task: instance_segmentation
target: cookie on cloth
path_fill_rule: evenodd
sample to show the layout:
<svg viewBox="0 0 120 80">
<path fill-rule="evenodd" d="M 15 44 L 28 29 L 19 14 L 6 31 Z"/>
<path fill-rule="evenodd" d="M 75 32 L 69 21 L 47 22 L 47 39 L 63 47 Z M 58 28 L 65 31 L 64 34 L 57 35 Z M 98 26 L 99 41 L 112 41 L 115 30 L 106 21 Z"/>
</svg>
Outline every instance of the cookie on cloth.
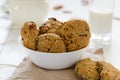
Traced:
<svg viewBox="0 0 120 80">
<path fill-rule="evenodd" d="M 102 62 L 98 61 L 98 63 L 97 63 L 99 67 L 99 70 L 101 79 L 99 80 L 120 80 L 120 71 L 117 69 L 111 64 L 104 61 L 100 61 Z"/>
<path fill-rule="evenodd" d="M 99 80 L 100 78 L 99 74 L 97 70 L 98 69 L 97 64 L 97 62 L 90 60 L 92 59 L 86 58 L 88 59 L 84 59 L 78 62 L 75 67 L 75 71 L 78 76 L 81 80 Z"/>
<path fill-rule="evenodd" d="M 111 64 L 104 61 L 94 61 L 88 58 L 81 60 L 78 62 L 77 63 L 75 67 L 75 71 L 78 76 L 81 80 L 120 80 L 120 71 L 117 69 Z"/>
</svg>

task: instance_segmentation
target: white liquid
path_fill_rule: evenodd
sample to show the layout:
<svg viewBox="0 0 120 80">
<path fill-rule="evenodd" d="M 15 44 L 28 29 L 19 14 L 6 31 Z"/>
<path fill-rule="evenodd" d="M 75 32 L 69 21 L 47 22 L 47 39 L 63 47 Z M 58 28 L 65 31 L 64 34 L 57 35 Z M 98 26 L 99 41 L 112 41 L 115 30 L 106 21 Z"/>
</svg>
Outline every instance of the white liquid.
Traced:
<svg viewBox="0 0 120 80">
<path fill-rule="evenodd" d="M 91 28 L 92 32 L 96 34 L 107 34 L 111 32 L 112 22 L 112 14 L 113 16 L 112 10 L 105 10 L 103 9 L 100 11 L 96 9 L 91 9 L 90 12 L 89 16 Z"/>
</svg>

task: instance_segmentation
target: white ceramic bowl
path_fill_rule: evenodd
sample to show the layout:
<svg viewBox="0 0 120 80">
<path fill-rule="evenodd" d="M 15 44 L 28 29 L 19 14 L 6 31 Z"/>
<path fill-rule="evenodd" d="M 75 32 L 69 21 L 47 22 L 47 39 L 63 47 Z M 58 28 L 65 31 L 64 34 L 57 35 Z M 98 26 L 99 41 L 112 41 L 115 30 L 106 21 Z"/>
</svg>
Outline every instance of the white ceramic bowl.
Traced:
<svg viewBox="0 0 120 80">
<path fill-rule="evenodd" d="M 48 53 L 35 51 L 27 48 L 23 46 L 22 40 L 20 36 L 19 39 L 19 43 L 24 50 L 25 50 L 28 55 L 29 59 L 35 64 L 40 67 L 48 69 L 64 69 L 69 67 L 73 65 L 78 61 L 81 59 L 81 55 L 83 54 L 86 49 L 86 48 L 76 51 L 63 53 L 56 53 L 58 54 L 52 53 Z"/>
</svg>

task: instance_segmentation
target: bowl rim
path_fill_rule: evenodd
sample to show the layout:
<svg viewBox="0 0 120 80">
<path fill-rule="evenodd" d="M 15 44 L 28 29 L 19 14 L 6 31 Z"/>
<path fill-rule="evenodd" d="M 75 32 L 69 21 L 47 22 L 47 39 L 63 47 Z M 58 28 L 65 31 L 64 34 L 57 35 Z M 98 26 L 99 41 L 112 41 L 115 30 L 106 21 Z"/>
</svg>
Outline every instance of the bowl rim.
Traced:
<svg viewBox="0 0 120 80">
<path fill-rule="evenodd" d="M 48 55 L 63 55 L 67 54 L 65 55 L 70 54 L 76 53 L 82 51 L 80 52 L 84 51 L 83 52 L 87 50 L 89 48 L 87 47 L 83 48 L 79 50 L 69 52 L 57 53 L 49 53 L 49 54 L 46 52 L 35 51 L 24 46 L 23 44 L 21 34 L 18 38 L 18 41 L 20 45 L 24 48 L 28 50 L 36 53 L 42 54 L 45 55 L 43 54 Z"/>
</svg>

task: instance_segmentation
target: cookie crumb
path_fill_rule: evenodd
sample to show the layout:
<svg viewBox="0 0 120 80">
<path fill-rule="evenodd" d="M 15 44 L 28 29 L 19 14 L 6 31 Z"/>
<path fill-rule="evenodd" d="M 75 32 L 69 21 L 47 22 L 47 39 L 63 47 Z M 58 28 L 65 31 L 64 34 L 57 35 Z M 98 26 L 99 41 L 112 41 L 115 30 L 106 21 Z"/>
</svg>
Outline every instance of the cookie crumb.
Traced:
<svg viewBox="0 0 120 80">
<path fill-rule="evenodd" d="M 59 10 L 63 8 L 63 6 L 61 5 L 57 5 L 52 8 L 55 10 Z"/>
<path fill-rule="evenodd" d="M 100 48 L 98 49 L 93 53 L 98 54 L 103 54 L 104 53 L 103 48 Z"/>
<path fill-rule="evenodd" d="M 83 0 L 81 1 L 83 6 L 85 6 L 89 5 L 89 0 Z"/>
<path fill-rule="evenodd" d="M 62 12 L 64 13 L 72 13 L 72 11 L 65 10 L 65 11 Z"/>
<path fill-rule="evenodd" d="M 114 17 L 115 20 L 120 20 L 120 17 Z"/>
</svg>

